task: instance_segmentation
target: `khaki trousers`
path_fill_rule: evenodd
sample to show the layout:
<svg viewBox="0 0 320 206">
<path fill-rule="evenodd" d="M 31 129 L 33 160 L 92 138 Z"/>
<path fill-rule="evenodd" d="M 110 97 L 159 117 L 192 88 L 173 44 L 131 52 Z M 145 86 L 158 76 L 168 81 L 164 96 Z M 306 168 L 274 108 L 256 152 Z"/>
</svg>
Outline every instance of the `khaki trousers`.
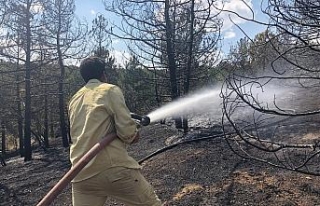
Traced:
<svg viewBox="0 0 320 206">
<path fill-rule="evenodd" d="M 139 169 L 132 169 L 121 167 L 116 167 L 108 169 L 93 177 L 86 180 L 80 182 L 72 183 L 72 198 L 73 206 L 103 206 L 105 203 L 108 196 L 116 200 L 129 206 L 159 206 L 163 205 L 155 193 L 153 188 L 146 180 L 141 173 Z"/>
</svg>

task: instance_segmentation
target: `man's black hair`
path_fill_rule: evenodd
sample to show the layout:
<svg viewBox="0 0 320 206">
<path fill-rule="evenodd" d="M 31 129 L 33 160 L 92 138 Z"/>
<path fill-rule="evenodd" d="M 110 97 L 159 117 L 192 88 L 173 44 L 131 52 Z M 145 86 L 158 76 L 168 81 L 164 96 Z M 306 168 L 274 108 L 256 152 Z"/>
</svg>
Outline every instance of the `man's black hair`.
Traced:
<svg viewBox="0 0 320 206">
<path fill-rule="evenodd" d="M 83 79 L 86 83 L 91 79 L 99 79 L 102 77 L 103 73 L 105 70 L 105 64 L 104 60 L 98 57 L 90 57 L 83 60 L 80 65 L 80 72 Z"/>
</svg>

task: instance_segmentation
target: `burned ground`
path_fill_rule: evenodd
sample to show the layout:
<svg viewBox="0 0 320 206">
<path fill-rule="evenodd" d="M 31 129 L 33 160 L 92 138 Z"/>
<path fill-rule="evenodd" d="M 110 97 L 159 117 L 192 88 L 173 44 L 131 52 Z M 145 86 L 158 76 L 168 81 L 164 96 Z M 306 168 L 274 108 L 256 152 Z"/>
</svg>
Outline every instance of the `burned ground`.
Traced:
<svg viewBox="0 0 320 206">
<path fill-rule="evenodd" d="M 190 205 L 270 205 L 300 205 L 305 206 L 320 205 L 320 182 L 318 177 L 273 168 L 264 164 L 243 159 L 233 153 L 222 138 L 212 138 L 212 139 L 179 145 L 155 156 L 143 162 L 143 172 L 147 179 L 151 182 L 160 198 L 167 201 L 169 205 L 185 206 Z M 56 145 L 61 142 L 53 142 L 53 146 L 46 152 L 40 149 L 35 151 L 33 161 L 24 163 L 21 157 L 17 156 L 7 159 L 7 166 L 0 168 L 0 205 L 35 205 L 69 169 L 70 165 L 68 158 L 68 150 Z M 171 127 L 164 125 L 155 125 L 143 128 L 141 141 L 130 148 L 130 153 L 138 160 L 176 140 L 181 134 Z M 71 192 L 69 185 L 58 197 L 52 205 L 71 205 Z M 110 199 L 106 205 L 122 205 Z"/>
</svg>

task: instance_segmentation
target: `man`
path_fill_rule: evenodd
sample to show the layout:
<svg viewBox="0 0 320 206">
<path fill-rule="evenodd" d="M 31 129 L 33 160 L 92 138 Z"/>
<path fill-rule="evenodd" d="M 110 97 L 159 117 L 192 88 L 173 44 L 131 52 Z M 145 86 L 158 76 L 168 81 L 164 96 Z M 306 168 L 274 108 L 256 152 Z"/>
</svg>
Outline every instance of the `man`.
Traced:
<svg viewBox="0 0 320 206">
<path fill-rule="evenodd" d="M 150 184 L 145 179 L 140 172 L 141 167 L 133 158 L 129 156 L 126 149 L 127 145 L 137 142 L 139 138 L 139 133 L 135 121 L 131 118 L 130 113 L 126 105 L 122 92 L 117 86 L 107 83 L 106 75 L 104 71 L 105 65 L 104 61 L 96 57 L 91 57 L 84 60 L 80 66 L 80 72 L 82 77 L 86 83 L 72 98 L 69 105 L 70 127 L 70 132 L 73 143 L 70 148 L 70 158 L 72 165 L 76 164 L 81 157 L 95 144 L 108 134 L 114 133 L 118 136 L 93 158 L 79 174 L 72 180 L 72 200 L 74 206 L 103 206 L 108 196 L 111 197 L 127 205 L 160 206 L 161 202 L 158 198 Z"/>
</svg>

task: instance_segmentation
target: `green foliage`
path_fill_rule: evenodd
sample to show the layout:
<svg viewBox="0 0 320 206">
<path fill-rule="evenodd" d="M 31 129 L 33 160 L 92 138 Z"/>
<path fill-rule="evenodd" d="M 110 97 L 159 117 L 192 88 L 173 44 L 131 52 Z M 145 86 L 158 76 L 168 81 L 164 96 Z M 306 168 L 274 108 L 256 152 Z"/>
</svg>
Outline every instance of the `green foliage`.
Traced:
<svg viewBox="0 0 320 206">
<path fill-rule="evenodd" d="M 70 66 L 66 68 L 65 81 L 65 89 L 64 87 L 65 92 L 66 96 L 65 94 L 66 102 L 68 103 L 70 98 L 76 93 L 76 91 L 80 89 L 84 84 L 85 83 L 81 77 L 79 68 L 76 66 Z"/>
<path fill-rule="evenodd" d="M 260 73 L 272 71 L 273 67 L 274 61 L 279 55 L 279 51 L 285 48 L 285 45 L 280 43 L 281 39 L 269 30 L 264 31 L 264 32 L 257 34 L 253 40 L 246 38 L 248 37 L 242 38 L 237 42 L 235 46 L 231 47 L 230 52 L 225 60 L 224 60 L 215 67 L 221 71 L 222 77 L 231 73 L 236 73 L 240 75 L 245 75 L 254 76 Z"/>
<path fill-rule="evenodd" d="M 123 89 L 127 104 L 129 108 L 132 112 L 140 113 L 144 113 L 149 112 L 152 107 L 156 104 L 155 97 L 154 84 L 152 81 L 153 73 L 148 70 L 143 68 L 138 61 L 136 57 L 132 57 L 126 65 L 124 69 L 122 69 L 123 73 L 123 80 L 121 83 Z"/>
<path fill-rule="evenodd" d="M 17 74 L 15 65 L 10 63 L 5 62 L 1 62 L 0 65 L 0 80 L 1 78 L 0 85 L 1 89 L 0 90 L 0 121 L 3 122 L 8 121 L 12 116 L 16 116 L 12 107 L 14 104 L 14 102 L 19 101 L 16 97 L 15 83 L 14 85 L 13 82 L 15 82 L 15 77 Z"/>
</svg>

